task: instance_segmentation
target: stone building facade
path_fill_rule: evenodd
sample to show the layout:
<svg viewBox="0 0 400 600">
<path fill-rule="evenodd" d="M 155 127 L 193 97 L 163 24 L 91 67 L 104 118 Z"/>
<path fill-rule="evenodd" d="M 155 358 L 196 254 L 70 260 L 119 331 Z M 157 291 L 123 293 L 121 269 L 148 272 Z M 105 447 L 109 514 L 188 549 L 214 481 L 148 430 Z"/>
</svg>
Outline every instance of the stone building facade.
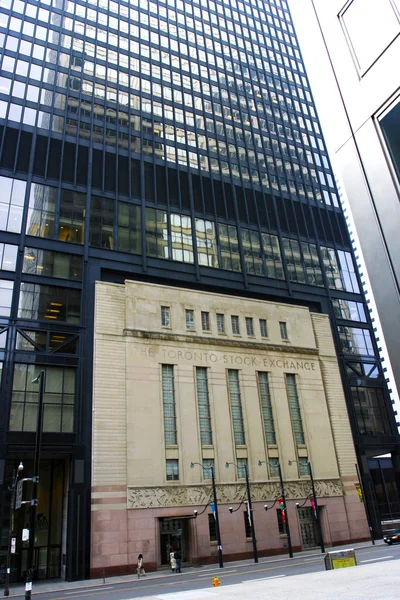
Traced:
<svg viewBox="0 0 400 600">
<path fill-rule="evenodd" d="M 224 558 L 251 557 L 252 541 L 246 525 L 244 464 L 248 466 L 259 554 L 264 555 L 287 552 L 287 537 L 277 505 L 271 506 L 280 494 L 277 464 L 281 466 L 285 487 L 293 548 L 299 550 L 319 543 L 309 499 L 311 488 L 306 462 L 312 462 L 325 544 L 331 545 L 356 541 L 369 537 L 364 508 L 357 495 L 356 458 L 328 315 L 313 313 L 304 307 L 130 281 L 123 284 L 96 282 L 93 401 L 91 574 L 130 572 L 135 566 L 138 553 L 143 552 L 148 569 L 156 569 L 167 563 L 170 549 L 180 548 L 185 561 L 205 563 L 216 561 L 217 545 L 211 505 L 212 495 L 209 467 L 214 467 L 219 505 L 220 526 Z M 265 513 L 264 504 L 273 507 Z"/>
</svg>

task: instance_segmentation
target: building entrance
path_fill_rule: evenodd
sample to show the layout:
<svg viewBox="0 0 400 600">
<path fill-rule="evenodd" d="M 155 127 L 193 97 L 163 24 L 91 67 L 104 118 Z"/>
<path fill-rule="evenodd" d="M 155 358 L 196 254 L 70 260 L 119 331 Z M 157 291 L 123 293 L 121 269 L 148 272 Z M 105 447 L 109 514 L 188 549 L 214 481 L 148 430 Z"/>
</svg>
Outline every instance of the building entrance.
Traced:
<svg viewBox="0 0 400 600">
<path fill-rule="evenodd" d="M 41 579 L 61 578 L 62 556 L 66 551 L 65 547 L 66 543 L 62 533 L 66 531 L 66 499 L 67 495 L 66 472 L 66 461 L 62 459 L 42 459 L 40 465 L 38 492 L 38 502 L 35 529 L 34 560 L 35 568 L 35 578 Z M 23 529 L 29 529 L 30 519 L 30 505 L 23 505 L 18 509 L 14 511 L 14 528 L 16 540 L 16 552 L 12 557 L 11 580 L 25 580 L 27 566 L 28 550 L 29 541 L 22 541 Z M 21 477 L 28 478 L 33 476 L 33 461 L 23 459 L 24 469 Z M 23 501 L 31 500 L 32 494 L 32 486 L 31 482 L 25 482 L 23 489 Z M 3 527 L 8 529 L 9 509 L 3 513 Z"/>
<path fill-rule="evenodd" d="M 170 563 L 170 552 L 179 550 L 182 555 L 182 559 L 185 563 L 189 560 L 188 551 L 189 553 L 188 534 L 188 523 L 187 519 L 170 519 L 160 518 L 160 532 L 161 554 L 161 564 L 165 565 Z"/>
<path fill-rule="evenodd" d="M 303 548 L 309 548 L 316 547 L 318 544 L 317 534 L 315 524 L 315 520 L 312 508 L 308 507 L 302 507 L 298 509 L 298 515 L 300 526 L 302 541 Z"/>
</svg>

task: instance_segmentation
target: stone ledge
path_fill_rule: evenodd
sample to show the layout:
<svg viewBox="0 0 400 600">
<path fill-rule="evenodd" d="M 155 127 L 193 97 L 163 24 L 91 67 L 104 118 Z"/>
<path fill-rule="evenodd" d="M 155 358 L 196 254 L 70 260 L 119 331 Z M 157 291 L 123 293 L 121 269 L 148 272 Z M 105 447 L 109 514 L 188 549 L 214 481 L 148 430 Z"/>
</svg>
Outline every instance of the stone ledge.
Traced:
<svg viewBox="0 0 400 600">
<path fill-rule="evenodd" d="M 212 346 L 216 346 L 254 350 L 267 350 L 284 353 L 293 354 L 303 354 L 317 356 L 319 353 L 318 349 L 295 346 L 290 345 L 288 346 L 269 343 L 253 342 L 226 339 L 217 337 L 208 337 L 153 331 L 148 331 L 136 329 L 123 329 L 123 337 L 131 337 L 150 340 L 183 342 L 191 344 L 199 344 Z"/>
</svg>

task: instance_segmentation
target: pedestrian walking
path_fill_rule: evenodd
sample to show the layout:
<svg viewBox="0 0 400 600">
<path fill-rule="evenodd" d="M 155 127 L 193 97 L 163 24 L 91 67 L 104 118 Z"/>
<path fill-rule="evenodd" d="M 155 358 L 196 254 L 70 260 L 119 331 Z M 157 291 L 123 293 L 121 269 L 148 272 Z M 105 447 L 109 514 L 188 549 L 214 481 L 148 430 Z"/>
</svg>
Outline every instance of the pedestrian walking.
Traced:
<svg viewBox="0 0 400 600">
<path fill-rule="evenodd" d="M 139 579 L 141 575 L 144 576 L 146 575 L 144 567 L 144 562 L 143 555 L 140 553 L 138 557 L 137 570 L 137 574 Z"/>
<path fill-rule="evenodd" d="M 175 571 L 177 567 L 177 562 L 175 558 L 175 554 L 174 550 L 171 550 L 170 555 L 170 564 L 172 572 L 176 572 Z"/>
<path fill-rule="evenodd" d="M 174 557 L 176 561 L 176 571 L 177 573 L 181 573 L 182 557 L 180 550 L 179 549 L 175 551 Z"/>
</svg>

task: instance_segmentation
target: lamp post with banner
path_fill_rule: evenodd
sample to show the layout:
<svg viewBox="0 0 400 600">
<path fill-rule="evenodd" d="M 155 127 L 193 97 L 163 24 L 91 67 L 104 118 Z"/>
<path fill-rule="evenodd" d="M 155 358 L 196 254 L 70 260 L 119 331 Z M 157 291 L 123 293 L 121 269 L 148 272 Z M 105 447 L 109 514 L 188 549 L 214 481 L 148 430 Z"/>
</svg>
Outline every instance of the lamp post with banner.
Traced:
<svg viewBox="0 0 400 600">
<path fill-rule="evenodd" d="M 216 488 L 215 479 L 214 466 L 205 467 L 200 463 L 197 462 L 195 463 L 192 462 L 190 466 L 192 469 L 196 465 L 200 466 L 204 470 L 210 470 L 211 474 L 212 484 L 213 498 L 214 502 L 209 505 L 211 506 L 215 521 L 217 541 L 219 561 L 219 567 L 223 569 L 223 562 L 222 545 L 220 532 L 219 519 L 218 505 Z"/>
<path fill-rule="evenodd" d="M 11 493 L 10 516 L 9 521 L 8 544 L 5 580 L 4 596 L 9 596 L 9 588 L 11 568 L 11 555 L 16 553 L 16 539 L 14 536 L 14 512 L 15 508 L 19 508 L 21 506 L 22 492 L 22 480 L 18 481 L 19 474 L 24 468 L 21 461 L 17 469 L 13 474 L 12 485 L 10 489 Z"/>
<path fill-rule="evenodd" d="M 258 554 L 254 523 L 254 515 L 252 505 L 250 485 L 249 480 L 247 462 L 243 466 L 245 474 L 246 483 L 247 499 L 247 506 L 248 518 L 251 530 L 253 548 L 253 552 L 254 562 L 258 564 Z M 231 462 L 226 462 L 226 468 L 233 464 L 239 472 L 238 464 Z"/>
<path fill-rule="evenodd" d="M 288 549 L 289 557 L 293 559 L 293 554 L 289 521 L 286 499 L 285 494 L 285 490 L 280 463 L 278 460 L 278 471 L 280 483 L 280 496 L 277 500 L 281 510 L 282 520 L 285 526 L 286 530 L 288 545 Z M 261 466 L 268 461 L 263 461 L 259 460 L 258 465 Z M 265 505 L 265 510 L 268 510 L 269 506 Z"/>
<path fill-rule="evenodd" d="M 32 482 L 33 482 L 30 517 L 29 530 L 29 536 L 27 562 L 26 580 L 25 589 L 25 600 L 31 600 L 32 583 L 35 569 L 34 556 L 34 541 L 37 509 L 40 457 L 42 431 L 43 427 L 44 396 L 46 374 L 43 369 L 40 373 L 31 383 L 40 383 L 39 392 L 37 419 L 34 460 L 34 465 Z"/>
<path fill-rule="evenodd" d="M 325 553 L 325 548 L 319 512 L 317 498 L 316 494 L 314 481 L 312 467 L 310 461 L 307 461 L 307 465 L 309 473 L 312 491 L 309 497 L 315 520 L 317 528 L 318 535 L 320 540 L 321 553 Z M 289 467 L 293 463 L 299 463 L 295 460 L 288 460 Z"/>
</svg>

